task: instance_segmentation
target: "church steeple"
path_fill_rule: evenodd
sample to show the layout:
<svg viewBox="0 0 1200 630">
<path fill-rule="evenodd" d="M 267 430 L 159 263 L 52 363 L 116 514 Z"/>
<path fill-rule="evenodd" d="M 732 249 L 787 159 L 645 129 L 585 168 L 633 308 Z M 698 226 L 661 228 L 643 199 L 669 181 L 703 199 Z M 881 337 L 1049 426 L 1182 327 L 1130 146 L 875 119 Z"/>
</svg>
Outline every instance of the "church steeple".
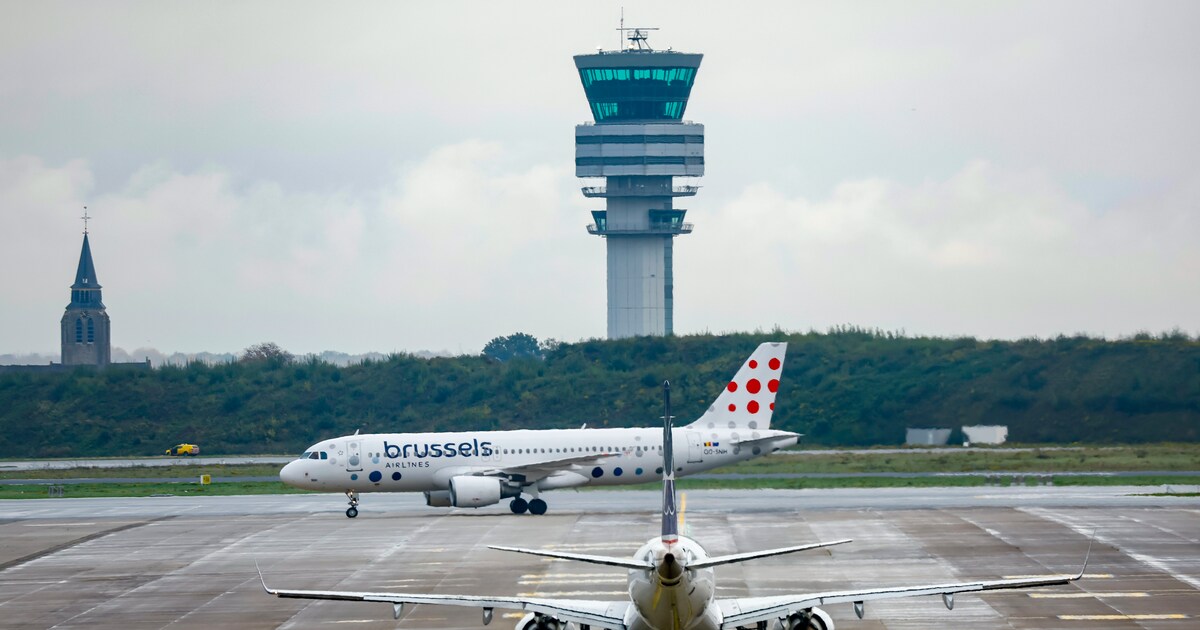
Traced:
<svg viewBox="0 0 1200 630">
<path fill-rule="evenodd" d="M 86 211 L 82 218 L 85 222 L 84 236 L 75 281 L 71 288 L 71 300 L 61 321 L 62 364 L 67 365 L 90 365 L 105 366 L 111 362 L 110 321 L 102 301 L 101 287 L 97 278 L 88 236 L 87 223 L 89 218 Z"/>
<path fill-rule="evenodd" d="M 71 303 L 67 308 L 103 308 L 101 286 L 97 279 L 87 232 L 85 230 L 75 281 L 71 288 Z"/>
</svg>

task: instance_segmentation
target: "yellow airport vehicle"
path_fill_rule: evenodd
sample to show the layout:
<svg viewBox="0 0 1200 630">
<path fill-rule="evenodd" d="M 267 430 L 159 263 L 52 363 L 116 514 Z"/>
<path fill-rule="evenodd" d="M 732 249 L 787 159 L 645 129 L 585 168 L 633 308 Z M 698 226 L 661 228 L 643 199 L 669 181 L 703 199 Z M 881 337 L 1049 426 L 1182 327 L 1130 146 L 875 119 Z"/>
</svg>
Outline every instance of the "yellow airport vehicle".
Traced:
<svg viewBox="0 0 1200 630">
<path fill-rule="evenodd" d="M 198 445 L 185 443 L 181 443 L 165 451 L 165 455 L 180 456 L 197 456 L 200 452 L 200 448 Z"/>
</svg>

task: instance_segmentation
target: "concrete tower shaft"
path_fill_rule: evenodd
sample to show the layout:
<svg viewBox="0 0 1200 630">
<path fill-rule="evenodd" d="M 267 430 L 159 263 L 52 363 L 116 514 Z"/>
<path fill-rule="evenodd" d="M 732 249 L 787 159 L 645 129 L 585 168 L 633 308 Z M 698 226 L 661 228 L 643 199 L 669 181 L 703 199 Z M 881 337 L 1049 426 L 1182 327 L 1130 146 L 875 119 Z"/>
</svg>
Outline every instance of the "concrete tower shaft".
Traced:
<svg viewBox="0 0 1200 630">
<path fill-rule="evenodd" d="M 640 33 L 639 48 L 574 57 L 595 122 L 576 126 L 576 175 L 581 178 L 604 177 L 607 185 L 582 188 L 585 197 L 606 199 L 606 209 L 592 212 L 595 222 L 588 226 L 589 233 L 606 238 L 607 261 L 608 338 L 647 335 L 669 335 L 673 333 L 673 237 L 691 232 L 692 224 L 684 222 L 686 210 L 675 208 L 675 199 L 696 194 L 696 186 L 674 186 L 675 176 L 697 177 L 704 175 L 704 125 L 681 121 L 702 55 L 653 51 L 644 46 L 644 37 Z"/>
</svg>

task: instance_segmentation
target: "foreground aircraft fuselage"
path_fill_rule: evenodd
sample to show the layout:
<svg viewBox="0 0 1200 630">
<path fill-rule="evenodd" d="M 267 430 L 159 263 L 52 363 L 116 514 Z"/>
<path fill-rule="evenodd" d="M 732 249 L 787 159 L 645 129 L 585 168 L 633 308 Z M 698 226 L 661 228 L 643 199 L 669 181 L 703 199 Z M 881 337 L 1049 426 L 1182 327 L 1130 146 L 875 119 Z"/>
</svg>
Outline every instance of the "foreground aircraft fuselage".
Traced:
<svg viewBox="0 0 1200 630">
<path fill-rule="evenodd" d="M 282 469 L 279 478 L 289 485 L 303 489 L 346 492 L 351 502 L 346 516 L 356 517 L 359 492 L 424 492 L 428 505 L 443 507 L 484 507 L 510 498 L 512 512 L 542 514 L 548 508 L 539 493 L 560 488 L 636 484 L 662 479 L 663 435 L 662 428 L 630 428 L 626 429 L 566 429 L 397 434 L 357 434 L 320 441 Z M 786 351 L 786 343 L 764 343 L 747 359 L 702 417 L 689 425 L 673 430 L 675 475 L 684 476 L 756 457 L 796 444 L 798 434 L 769 429 Z"/>
</svg>

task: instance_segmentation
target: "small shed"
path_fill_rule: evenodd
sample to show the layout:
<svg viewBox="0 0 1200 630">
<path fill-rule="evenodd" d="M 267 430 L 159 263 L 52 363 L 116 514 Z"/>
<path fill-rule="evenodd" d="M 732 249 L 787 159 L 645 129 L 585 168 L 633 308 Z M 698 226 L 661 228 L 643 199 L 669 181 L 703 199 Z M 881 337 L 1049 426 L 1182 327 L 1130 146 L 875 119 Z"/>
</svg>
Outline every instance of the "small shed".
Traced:
<svg viewBox="0 0 1200 630">
<path fill-rule="evenodd" d="M 962 430 L 964 438 L 964 442 L 979 444 L 1002 444 L 1007 441 L 1008 427 L 1004 425 L 976 425 L 974 426 L 963 426 Z"/>
<path fill-rule="evenodd" d="M 907 428 L 905 445 L 915 445 L 938 446 L 947 444 L 952 430 L 943 428 Z"/>
</svg>

